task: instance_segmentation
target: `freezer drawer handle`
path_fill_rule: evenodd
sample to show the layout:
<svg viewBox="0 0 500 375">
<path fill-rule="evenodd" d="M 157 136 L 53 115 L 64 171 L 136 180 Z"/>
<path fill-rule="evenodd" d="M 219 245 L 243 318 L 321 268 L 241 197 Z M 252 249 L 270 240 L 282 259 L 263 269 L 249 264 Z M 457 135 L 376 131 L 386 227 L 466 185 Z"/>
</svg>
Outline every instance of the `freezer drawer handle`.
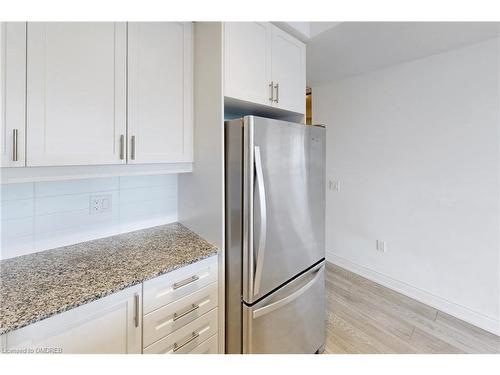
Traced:
<svg viewBox="0 0 500 375">
<path fill-rule="evenodd" d="M 184 342 L 184 343 L 180 345 L 176 343 L 174 343 L 173 353 L 174 352 L 176 352 L 181 349 L 188 344 L 200 336 L 198 332 L 192 332 L 192 333 L 188 340 Z"/>
<path fill-rule="evenodd" d="M 175 321 L 187 315 L 196 310 L 200 307 L 198 304 L 192 304 L 192 306 L 184 312 L 180 313 L 175 312 L 173 315 L 173 321 Z"/>
<path fill-rule="evenodd" d="M 259 193 L 260 215 L 260 235 L 256 258 L 256 265 L 254 283 L 254 296 L 258 295 L 260 289 L 260 285 L 262 277 L 262 272 L 266 247 L 267 223 L 267 217 L 266 196 L 263 175 L 261 155 L 259 146 L 254 146 L 254 153 L 256 177 Z"/>
<path fill-rule="evenodd" d="M 175 290 L 199 280 L 199 276 L 195 275 L 192 276 L 182 281 L 174 283 L 172 286 L 174 290 Z"/>
<path fill-rule="evenodd" d="M 325 266 L 323 266 L 314 271 L 317 273 L 312 280 L 311 280 L 301 288 L 293 293 L 284 298 L 280 300 L 253 311 L 253 318 L 255 319 L 272 312 L 295 300 L 307 291 L 317 280 L 320 275 L 319 270 Z"/>
</svg>

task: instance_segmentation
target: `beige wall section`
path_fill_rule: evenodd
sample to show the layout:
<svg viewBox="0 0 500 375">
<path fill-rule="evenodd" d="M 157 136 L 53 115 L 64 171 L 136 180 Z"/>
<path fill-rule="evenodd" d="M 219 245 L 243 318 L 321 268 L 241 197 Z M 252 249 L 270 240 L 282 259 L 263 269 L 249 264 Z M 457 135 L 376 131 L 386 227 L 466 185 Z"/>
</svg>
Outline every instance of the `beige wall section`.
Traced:
<svg viewBox="0 0 500 375">
<path fill-rule="evenodd" d="M 219 284 L 220 288 L 219 297 L 219 338 L 220 352 L 223 352 L 224 338 L 223 314 L 224 310 L 224 169 L 223 95 L 223 24 L 219 22 L 196 22 L 194 26 L 194 154 L 193 173 L 179 175 L 178 186 L 178 213 L 179 221 L 219 248 Z"/>
</svg>

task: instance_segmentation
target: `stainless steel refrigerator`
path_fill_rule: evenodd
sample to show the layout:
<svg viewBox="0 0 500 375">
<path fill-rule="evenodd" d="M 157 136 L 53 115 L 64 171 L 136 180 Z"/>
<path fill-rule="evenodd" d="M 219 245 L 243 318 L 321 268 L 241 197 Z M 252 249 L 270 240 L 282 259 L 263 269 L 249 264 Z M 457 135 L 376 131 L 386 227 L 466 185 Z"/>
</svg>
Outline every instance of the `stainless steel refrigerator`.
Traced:
<svg viewBox="0 0 500 375">
<path fill-rule="evenodd" d="M 226 353 L 314 353 L 323 349 L 325 338 L 324 272 L 325 266 L 325 128 L 252 116 L 247 116 L 240 119 L 225 122 L 226 254 L 226 266 L 225 337 Z"/>
</svg>

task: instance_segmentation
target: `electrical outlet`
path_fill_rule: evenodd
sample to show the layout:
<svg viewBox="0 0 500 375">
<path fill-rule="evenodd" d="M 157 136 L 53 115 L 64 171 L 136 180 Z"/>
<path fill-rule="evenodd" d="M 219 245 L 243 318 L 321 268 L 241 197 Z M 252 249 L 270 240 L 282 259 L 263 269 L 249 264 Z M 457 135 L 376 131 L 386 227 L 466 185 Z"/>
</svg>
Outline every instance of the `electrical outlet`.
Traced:
<svg viewBox="0 0 500 375">
<path fill-rule="evenodd" d="M 107 212 L 111 211 L 112 207 L 112 196 L 111 194 L 107 194 L 105 195 L 100 195 L 90 196 L 89 209 L 89 213 L 92 214 Z"/>
<path fill-rule="evenodd" d="M 381 252 L 384 252 L 384 254 L 387 250 L 387 245 L 386 241 L 378 240 L 376 242 L 376 249 Z"/>
<path fill-rule="evenodd" d="M 340 190 L 340 181 L 336 180 L 329 180 L 329 190 L 337 192 L 341 191 Z"/>
</svg>

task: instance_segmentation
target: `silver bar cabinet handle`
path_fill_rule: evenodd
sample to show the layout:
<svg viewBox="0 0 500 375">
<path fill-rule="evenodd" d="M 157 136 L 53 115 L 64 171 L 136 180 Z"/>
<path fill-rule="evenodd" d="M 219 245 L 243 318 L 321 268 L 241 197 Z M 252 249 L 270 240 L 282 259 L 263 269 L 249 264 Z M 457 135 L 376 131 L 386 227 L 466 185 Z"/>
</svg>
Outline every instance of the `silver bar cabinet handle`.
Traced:
<svg viewBox="0 0 500 375">
<path fill-rule="evenodd" d="M 131 160 L 135 160 L 135 135 L 133 136 L 131 136 Z"/>
<path fill-rule="evenodd" d="M 172 286 L 174 290 L 180 288 L 196 281 L 199 280 L 199 276 L 195 275 L 192 276 L 179 282 L 174 283 Z"/>
<path fill-rule="evenodd" d="M 13 162 L 18 161 L 18 129 L 13 129 Z"/>
<path fill-rule="evenodd" d="M 189 339 L 182 344 L 178 345 L 180 344 L 174 343 L 173 353 L 174 352 L 176 352 L 181 349 L 188 344 L 200 336 L 198 332 L 192 332 L 192 333 Z"/>
<path fill-rule="evenodd" d="M 175 321 L 191 313 L 192 312 L 197 310 L 200 306 L 197 304 L 192 304 L 192 306 L 188 309 L 185 311 L 181 313 L 177 313 L 177 312 L 173 314 L 173 321 Z"/>
<path fill-rule="evenodd" d="M 270 102 L 273 102 L 274 100 L 274 83 L 272 80 L 269 85 L 270 94 L 269 99 Z"/>
<path fill-rule="evenodd" d="M 276 98 L 274 100 L 275 103 L 279 103 L 279 84 L 278 82 L 275 86 L 274 84 L 274 88 L 276 89 Z"/>
<path fill-rule="evenodd" d="M 140 295 L 136 294 L 134 296 L 134 321 L 135 327 L 139 327 L 139 296 Z"/>
<path fill-rule="evenodd" d="M 122 135 L 120 135 L 120 160 L 124 160 L 125 156 L 125 137 L 122 133 Z"/>
</svg>

